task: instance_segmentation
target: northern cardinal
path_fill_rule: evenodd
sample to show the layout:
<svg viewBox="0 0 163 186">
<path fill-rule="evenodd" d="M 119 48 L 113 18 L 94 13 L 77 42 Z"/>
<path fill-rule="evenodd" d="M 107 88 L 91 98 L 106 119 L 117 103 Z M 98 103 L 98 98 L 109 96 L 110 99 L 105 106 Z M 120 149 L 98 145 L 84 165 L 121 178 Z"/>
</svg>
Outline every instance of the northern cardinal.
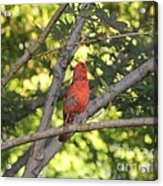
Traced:
<svg viewBox="0 0 163 186">
<path fill-rule="evenodd" d="M 73 120 L 75 115 L 82 113 L 85 109 L 87 105 L 89 100 L 90 90 L 89 86 L 89 82 L 87 78 L 87 69 L 85 63 L 81 62 L 79 62 L 74 69 L 73 75 L 73 79 L 68 91 L 67 92 L 65 96 L 64 103 L 63 114 L 64 112 L 64 126 L 72 124 Z M 59 140 L 60 142 L 64 142 L 71 138 L 71 136 L 74 134 L 72 133 L 68 133 L 59 136 Z"/>
</svg>

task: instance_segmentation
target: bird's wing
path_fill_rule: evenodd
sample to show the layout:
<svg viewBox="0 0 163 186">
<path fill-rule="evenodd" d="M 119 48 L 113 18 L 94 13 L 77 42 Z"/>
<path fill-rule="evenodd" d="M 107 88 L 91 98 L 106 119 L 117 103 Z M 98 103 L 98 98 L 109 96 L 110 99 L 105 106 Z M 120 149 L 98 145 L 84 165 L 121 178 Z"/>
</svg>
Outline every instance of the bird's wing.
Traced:
<svg viewBox="0 0 163 186">
<path fill-rule="evenodd" d="M 64 102 L 64 107 L 69 107 L 70 109 L 76 107 L 77 103 L 77 100 L 75 95 L 70 95 L 69 97 L 68 95 Z"/>
<path fill-rule="evenodd" d="M 73 82 L 70 87 L 70 88 L 66 94 L 64 101 L 64 112 L 67 114 L 73 112 L 74 112 L 74 110 L 77 105 L 77 101 L 78 97 L 77 93 L 76 86 Z"/>
<path fill-rule="evenodd" d="M 64 119 L 65 123 L 72 123 L 73 119 L 73 114 L 75 110 L 77 103 L 76 97 L 72 95 L 73 96 L 68 96 L 64 101 L 64 110 L 63 115 L 64 113 Z"/>
</svg>

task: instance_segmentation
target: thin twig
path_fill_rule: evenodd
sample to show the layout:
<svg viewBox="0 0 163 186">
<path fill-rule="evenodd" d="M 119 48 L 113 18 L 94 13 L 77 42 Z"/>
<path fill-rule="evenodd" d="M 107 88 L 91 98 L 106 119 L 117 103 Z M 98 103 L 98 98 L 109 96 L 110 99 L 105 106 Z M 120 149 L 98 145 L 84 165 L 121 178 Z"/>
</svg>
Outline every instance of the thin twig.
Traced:
<svg viewBox="0 0 163 186">
<path fill-rule="evenodd" d="M 142 35 L 151 35 L 152 37 L 153 33 L 151 32 L 142 32 L 144 33 L 138 32 L 131 32 L 133 33 L 118 34 L 120 35 L 106 36 L 107 35 L 99 37 L 98 37 L 94 39 L 93 37 L 93 39 L 89 38 L 86 37 L 86 38 L 78 42 L 73 43 L 72 45 L 76 45 L 89 44 L 95 43 L 101 41 L 109 41 L 113 39 L 116 39 L 126 37 L 132 37 Z M 53 53 L 57 52 L 62 49 L 63 46 L 53 49 L 43 52 L 39 53 L 32 57 L 32 59 L 38 58 L 38 57 L 42 56 L 46 56 L 51 54 L 55 54 Z"/>
</svg>

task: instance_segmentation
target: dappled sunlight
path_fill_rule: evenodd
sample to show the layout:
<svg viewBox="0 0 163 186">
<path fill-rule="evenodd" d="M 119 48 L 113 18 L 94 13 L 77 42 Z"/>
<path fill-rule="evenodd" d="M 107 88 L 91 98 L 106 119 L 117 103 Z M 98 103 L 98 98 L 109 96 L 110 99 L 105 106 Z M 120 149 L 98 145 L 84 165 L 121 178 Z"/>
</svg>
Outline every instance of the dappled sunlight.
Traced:
<svg viewBox="0 0 163 186">
<path fill-rule="evenodd" d="M 82 7 L 78 2 L 74 4 L 70 3 L 56 22 L 51 29 L 45 41 L 39 43 L 38 38 L 43 32 L 53 13 L 57 11 L 59 4 L 35 4 L 6 6 L 2 5 L 2 12 L 8 10 L 12 10 L 12 16 L 7 18 L 3 14 L 1 19 L 2 27 L 2 77 L 5 77 L 10 71 L 14 70 L 18 60 L 26 50 L 30 53 L 29 60 L 15 72 L 13 74 L 2 90 L 2 140 L 4 141 L 13 139 L 35 133 L 40 130 L 40 124 L 45 113 L 51 113 L 51 115 L 46 115 L 51 119 L 47 126 L 42 126 L 43 132 L 47 129 L 61 127 L 64 122 L 63 104 L 65 99 L 65 93 L 72 82 L 73 73 L 74 69 L 79 62 L 84 62 L 87 67 L 87 75 L 90 86 L 90 96 L 89 103 L 93 103 L 92 100 L 99 99 L 103 96 L 110 96 L 109 101 L 94 102 L 91 109 L 99 105 L 101 106 L 93 113 L 85 112 L 91 117 L 82 119 L 82 123 L 89 124 L 93 122 L 98 122 L 146 117 L 154 117 L 156 110 L 154 103 L 156 99 L 155 88 L 156 83 L 155 78 L 155 72 L 146 74 L 139 79 L 128 85 L 126 79 L 121 85 L 120 82 L 130 73 L 152 58 L 155 51 L 153 51 L 155 33 L 153 29 L 156 13 L 153 3 L 139 2 L 105 3 L 94 3 L 90 9 L 85 9 L 81 11 Z M 119 126 L 85 132 L 76 132 L 69 140 L 65 142 L 61 148 L 43 169 L 41 170 L 40 177 L 56 178 L 77 178 L 110 179 L 153 180 L 157 177 L 157 172 L 153 167 L 156 158 L 154 153 L 157 142 L 154 126 L 132 126 L 126 127 L 124 123 L 123 127 Z M 24 154 L 33 143 L 30 142 L 3 152 L 2 153 L 2 172 L 4 173 L 6 169 L 11 169 L 13 164 Z M 66 46 L 71 34 L 75 29 L 74 24 L 78 15 L 85 19 L 85 23 L 81 31 L 81 39 L 69 46 Z M 24 163 L 15 176 L 21 177 L 25 169 Z M 38 44 L 37 48 L 32 54 L 29 50 L 31 44 Z M 46 102 L 48 96 L 53 98 L 56 102 Z M 55 90 L 51 86 L 53 78 L 55 78 L 54 84 Z M 145 8 L 146 12 L 141 14 L 141 8 Z M 73 51 L 71 51 L 72 46 L 79 46 Z M 53 91 L 52 94 L 48 94 L 51 87 Z M 136 78 L 132 74 L 129 78 Z M 65 55 L 68 60 L 65 64 Z M 75 53 L 71 56 L 68 52 Z M 140 77 L 144 69 L 141 70 Z M 53 108 L 51 109 L 43 110 L 46 108 Z M 48 146 L 49 141 L 44 146 Z M 44 161 L 40 160 L 40 165 Z M 55 144 L 52 148 L 56 149 Z M 116 87 L 119 82 L 120 86 Z"/>
</svg>

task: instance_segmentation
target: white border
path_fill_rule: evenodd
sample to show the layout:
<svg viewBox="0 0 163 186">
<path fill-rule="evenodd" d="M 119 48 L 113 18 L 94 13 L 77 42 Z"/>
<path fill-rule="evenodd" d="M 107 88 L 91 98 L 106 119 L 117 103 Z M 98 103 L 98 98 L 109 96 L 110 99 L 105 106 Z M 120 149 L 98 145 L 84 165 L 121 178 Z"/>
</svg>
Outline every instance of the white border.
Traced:
<svg viewBox="0 0 163 186">
<path fill-rule="evenodd" d="M 94 1 L 99 2 L 125 2 L 123 1 L 128 2 L 126 1 L 131 2 L 134 0 L 49 0 L 48 1 L 44 0 L 2 0 L 2 2 L 0 2 L 0 4 L 28 4 L 26 3 L 30 4 L 41 3 L 41 4 L 46 3 L 44 4 L 56 3 L 60 3 L 71 2 L 75 2 L 73 3 L 78 2 L 82 3 L 85 2 L 96 2 Z M 145 1 L 153 1 L 151 0 L 142 0 Z M 140 0 L 135 0 L 136 1 L 142 1 Z"/>
<path fill-rule="evenodd" d="M 18 178 L 0 178 L 0 184 L 4 186 L 27 186 L 31 186 L 35 185 L 44 186 L 49 185 L 53 186 L 55 185 L 60 186 L 58 185 L 74 186 L 78 185 L 79 186 L 83 186 L 83 184 L 86 186 L 93 185 L 97 185 L 110 186 L 114 185 L 115 186 L 120 185 L 124 186 L 129 185 L 148 185 L 146 186 L 155 185 L 163 185 L 163 180 L 161 177 L 163 173 L 163 147 L 162 149 L 163 143 L 163 123 L 160 122 L 163 121 L 163 114 L 160 114 L 159 117 L 159 180 L 155 181 L 123 181 L 97 180 L 84 180 L 56 179 L 48 179 L 40 178 L 42 179 Z M 162 84 L 161 80 L 163 77 L 163 51 L 162 53 L 163 47 L 163 23 L 160 22 L 160 20 L 163 20 L 163 0 L 156 0 L 159 4 L 159 70 L 158 68 L 159 76 L 159 114 L 163 109 L 163 82 Z M 45 0 L 1 0 L 0 4 L 11 4 L 40 3 L 55 3 L 74 2 L 94 2 L 94 0 L 48 0 L 48 2 Z M 110 0 L 112 1 L 107 0 L 103 0 L 103 1 L 100 0 L 96 2 L 124 2 L 121 0 Z M 129 0 L 124 0 L 127 1 Z M 139 1 L 141 0 L 136 0 Z"/>
</svg>

